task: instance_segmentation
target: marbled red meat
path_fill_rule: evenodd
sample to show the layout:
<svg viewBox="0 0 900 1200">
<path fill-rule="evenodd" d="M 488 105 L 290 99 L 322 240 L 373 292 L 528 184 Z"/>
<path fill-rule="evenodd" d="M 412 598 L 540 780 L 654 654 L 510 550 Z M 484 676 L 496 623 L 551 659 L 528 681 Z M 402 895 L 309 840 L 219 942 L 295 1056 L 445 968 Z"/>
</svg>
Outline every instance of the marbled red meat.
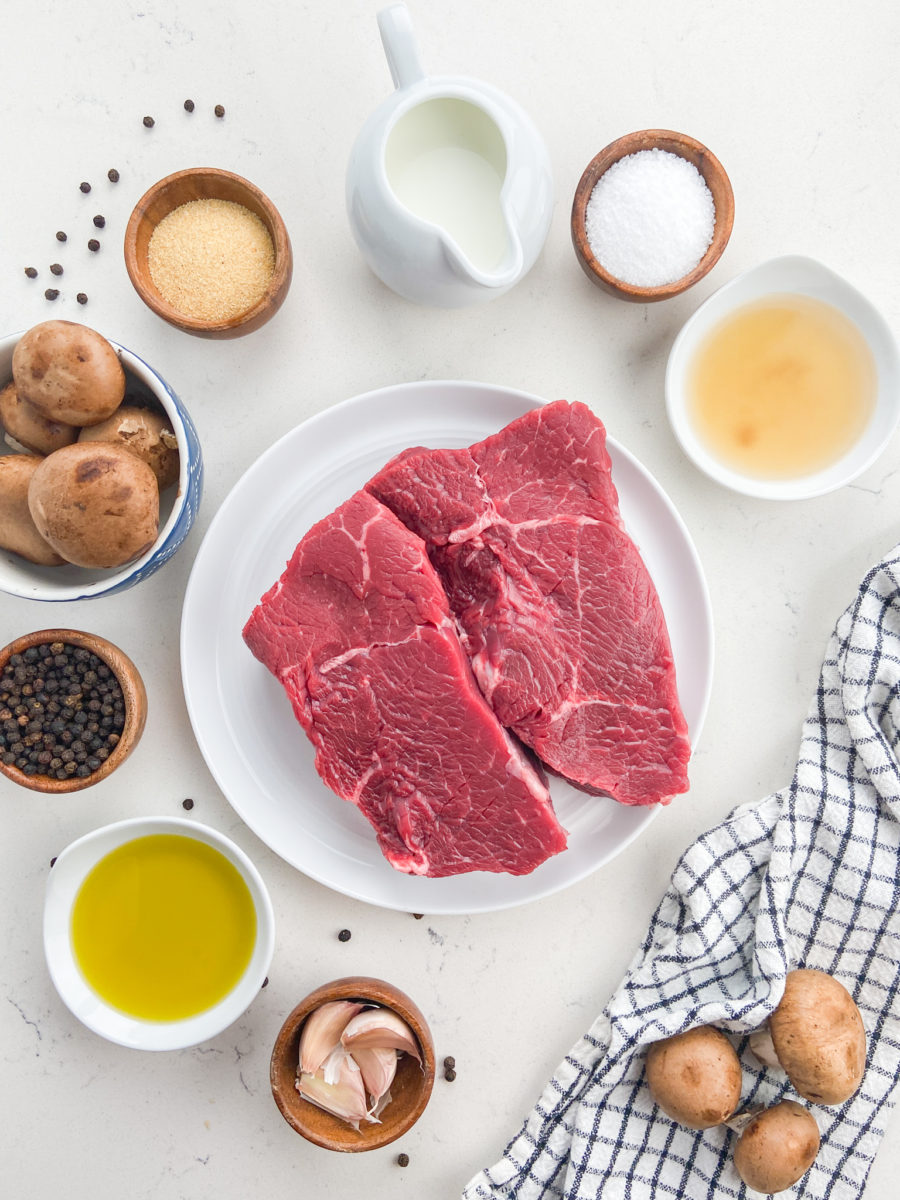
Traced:
<svg viewBox="0 0 900 1200">
<path fill-rule="evenodd" d="M 565 835 L 553 812 L 545 777 L 518 743 L 502 728 L 477 686 L 444 593 L 422 541 L 368 493 L 359 492 L 302 538 L 283 574 L 257 605 L 244 630 L 245 643 L 283 685 L 297 718 L 313 744 L 319 776 L 339 796 L 356 804 L 374 827 L 381 850 L 395 869 L 413 874 L 443 876 L 478 870 L 524 874 L 566 847 Z"/>
<path fill-rule="evenodd" d="M 560 401 L 529 412 L 486 440 L 464 449 L 412 450 L 397 456 L 366 487 L 425 542 L 458 619 L 476 678 L 502 724 L 513 730 L 552 769 L 586 790 L 606 793 L 625 804 L 663 803 L 688 787 L 687 768 L 690 752 L 686 723 L 680 707 L 668 631 L 656 590 L 638 550 L 622 526 L 603 425 L 585 405 Z"/>
</svg>

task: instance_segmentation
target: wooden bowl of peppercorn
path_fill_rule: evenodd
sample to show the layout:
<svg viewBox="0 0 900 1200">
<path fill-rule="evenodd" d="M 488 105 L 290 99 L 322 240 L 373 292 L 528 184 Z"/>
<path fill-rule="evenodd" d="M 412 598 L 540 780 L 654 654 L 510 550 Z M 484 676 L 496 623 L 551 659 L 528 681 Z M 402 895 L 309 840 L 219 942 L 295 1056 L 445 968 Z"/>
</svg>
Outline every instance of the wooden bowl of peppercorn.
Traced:
<svg viewBox="0 0 900 1200">
<path fill-rule="evenodd" d="M 107 777 L 128 757 L 140 739 L 146 722 L 147 699 L 143 681 L 133 662 L 116 646 L 100 636 L 69 629 L 46 629 L 21 636 L 0 651 L 0 771 L 13 782 L 44 793 L 67 793 L 89 787 Z"/>
</svg>

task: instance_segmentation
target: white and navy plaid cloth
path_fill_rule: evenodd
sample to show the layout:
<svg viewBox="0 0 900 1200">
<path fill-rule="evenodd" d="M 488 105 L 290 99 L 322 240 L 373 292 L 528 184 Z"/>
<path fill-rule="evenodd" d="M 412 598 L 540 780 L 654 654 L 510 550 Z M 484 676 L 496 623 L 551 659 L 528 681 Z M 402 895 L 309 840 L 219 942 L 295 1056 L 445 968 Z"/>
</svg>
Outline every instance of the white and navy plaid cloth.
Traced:
<svg viewBox="0 0 900 1200">
<path fill-rule="evenodd" d="M 784 1196 L 812 1200 L 850 1200 L 861 1194 L 893 1101 L 900 1063 L 900 556 L 900 546 L 868 574 L 831 638 L 804 730 L 796 773 L 790 786 L 760 802 L 740 808 L 686 850 L 650 926 L 645 942 L 608 1007 L 562 1063 L 521 1130 L 495 1165 L 476 1176 L 464 1192 L 465 1200 L 686 1198 L 700 1200 L 751 1196 L 731 1165 L 735 1136 L 723 1127 L 697 1132 L 677 1125 L 654 1106 L 643 1077 L 646 1044 L 701 1024 L 715 1024 L 732 1034 L 744 1070 L 743 1108 L 796 1097 L 783 1074 L 764 1068 L 750 1055 L 745 1035 L 763 1022 L 781 998 L 786 971 L 801 966 L 821 969 L 841 979 L 860 1007 L 868 1038 L 867 1068 L 861 1089 L 843 1107 L 810 1106 L 822 1134 L 821 1152 L 811 1170 Z"/>
</svg>

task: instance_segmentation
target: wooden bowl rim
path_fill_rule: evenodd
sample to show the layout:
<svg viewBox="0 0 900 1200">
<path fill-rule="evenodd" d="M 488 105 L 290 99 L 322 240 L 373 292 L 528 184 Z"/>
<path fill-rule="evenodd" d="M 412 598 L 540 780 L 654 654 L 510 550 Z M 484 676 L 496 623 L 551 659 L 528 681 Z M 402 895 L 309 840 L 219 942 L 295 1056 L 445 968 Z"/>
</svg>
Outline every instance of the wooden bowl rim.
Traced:
<svg viewBox="0 0 900 1200">
<path fill-rule="evenodd" d="M 10 658 L 34 646 L 58 641 L 91 651 L 103 660 L 113 671 L 121 687 L 125 706 L 125 721 L 118 744 L 98 769 L 86 777 L 61 780 L 44 775 L 28 776 L 17 767 L 0 762 L 0 771 L 13 782 L 31 790 L 49 794 L 71 793 L 92 786 L 108 776 L 129 756 L 138 743 L 145 727 L 147 712 L 147 695 L 141 675 L 133 662 L 120 648 L 101 636 L 73 629 L 53 628 L 22 635 L 0 650 L 0 673 L 4 670 Z"/>
<path fill-rule="evenodd" d="M 687 290 L 707 274 L 719 260 L 731 236 L 734 217 L 734 198 L 730 180 L 722 164 L 707 146 L 691 136 L 667 129 L 643 129 L 621 136 L 598 152 L 587 165 L 576 188 L 571 215 L 571 236 L 578 259 L 587 276 L 613 295 L 636 302 L 651 302 L 676 296 Z M 702 158 L 703 167 L 697 167 L 714 197 L 716 219 L 712 241 L 695 268 L 682 278 L 671 283 L 652 287 L 643 287 L 629 284 L 606 271 L 593 254 L 586 234 L 585 217 L 587 205 L 597 181 L 616 161 L 640 150 L 658 148 L 691 160 L 682 151 L 687 148 Z"/>
<path fill-rule="evenodd" d="M 149 187 L 134 206 L 125 230 L 124 251 L 126 269 L 133 286 L 146 305 L 160 317 L 183 331 L 202 335 L 233 334 L 252 324 L 255 329 L 277 311 L 284 299 L 292 277 L 293 261 L 291 242 L 281 214 L 266 194 L 249 180 L 233 172 L 213 167 L 193 167 L 167 175 Z M 145 209 L 163 193 L 173 190 L 179 182 L 188 179 L 227 181 L 253 198 L 266 215 L 266 225 L 273 242 L 274 256 L 273 274 L 262 297 L 252 307 L 233 317 L 220 321 L 208 321 L 187 315 L 165 301 L 152 282 L 145 259 L 139 259 L 137 251 L 137 236 L 140 226 L 150 219 L 145 216 Z M 168 209 L 166 215 L 179 206 L 182 201 Z"/>
<path fill-rule="evenodd" d="M 285 1019 L 275 1041 L 270 1061 L 270 1083 L 275 1102 L 286 1122 L 307 1140 L 325 1149 L 345 1153 L 362 1152 L 383 1147 L 403 1136 L 422 1115 L 430 1098 L 435 1078 L 435 1063 L 433 1039 L 425 1017 L 412 999 L 398 987 L 378 978 L 365 976 L 348 976 L 323 984 L 310 993 L 294 1007 Z M 380 1125 L 366 1125 L 361 1128 L 358 1141 L 348 1138 L 346 1142 L 315 1129 L 304 1122 L 301 1113 L 315 1107 L 302 1100 L 293 1085 L 286 1096 L 280 1087 L 279 1068 L 288 1066 L 291 1080 L 296 1076 L 299 1039 L 303 1024 L 313 1011 L 329 1001 L 342 999 L 365 1000 L 396 1011 L 412 1028 L 422 1053 L 422 1080 L 416 1100 L 402 1121 L 390 1128 Z M 348 1134 L 355 1132 L 347 1125 Z"/>
</svg>

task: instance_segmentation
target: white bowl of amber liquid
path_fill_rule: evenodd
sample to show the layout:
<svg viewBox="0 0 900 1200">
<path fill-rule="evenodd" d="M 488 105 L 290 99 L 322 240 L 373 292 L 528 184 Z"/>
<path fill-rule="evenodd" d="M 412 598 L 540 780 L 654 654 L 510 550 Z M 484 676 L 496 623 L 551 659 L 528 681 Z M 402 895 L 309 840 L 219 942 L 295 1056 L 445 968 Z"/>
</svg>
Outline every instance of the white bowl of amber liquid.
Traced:
<svg viewBox="0 0 900 1200">
<path fill-rule="evenodd" d="M 670 350 L 665 381 L 667 413 L 674 432 L 685 454 L 712 479 L 737 492 L 766 499 L 791 500 L 811 498 L 838 489 L 863 473 L 887 447 L 900 417 L 900 357 L 889 326 L 870 301 L 844 279 L 814 259 L 792 256 L 772 259 L 740 275 L 711 296 L 684 325 Z"/>
<path fill-rule="evenodd" d="M 54 862 L 47 883 L 44 916 L 44 946 L 50 976 L 65 1005 L 87 1028 L 120 1045 L 143 1050 L 175 1050 L 203 1042 L 222 1032 L 245 1012 L 265 981 L 274 948 L 274 916 L 267 890 L 253 863 L 233 842 L 208 826 L 181 818 L 149 817 L 122 821 L 93 831 L 69 845 Z"/>
</svg>

